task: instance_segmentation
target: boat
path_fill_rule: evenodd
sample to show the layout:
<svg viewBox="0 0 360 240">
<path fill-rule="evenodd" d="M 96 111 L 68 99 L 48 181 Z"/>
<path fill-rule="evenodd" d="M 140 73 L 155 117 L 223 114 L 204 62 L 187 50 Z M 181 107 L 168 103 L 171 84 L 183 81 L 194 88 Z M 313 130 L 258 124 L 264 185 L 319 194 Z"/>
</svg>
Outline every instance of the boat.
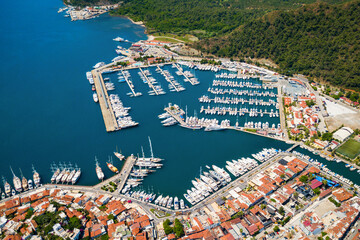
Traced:
<svg viewBox="0 0 360 240">
<path fill-rule="evenodd" d="M 22 180 L 22 187 L 24 191 L 27 191 L 28 189 L 28 183 L 27 179 L 23 176 L 21 169 L 19 169 L 21 174 Z"/>
<path fill-rule="evenodd" d="M 184 200 L 182 198 L 180 201 L 180 208 L 183 209 L 185 208 Z"/>
<path fill-rule="evenodd" d="M 125 156 L 118 152 L 114 152 L 114 154 L 118 159 L 119 157 L 120 162 L 121 161 L 125 158 Z"/>
<path fill-rule="evenodd" d="M 29 191 L 30 190 L 34 189 L 33 188 L 33 183 L 31 179 L 29 179 L 28 184 Z"/>
<path fill-rule="evenodd" d="M 118 169 L 112 164 L 110 162 L 106 162 L 107 165 L 110 170 L 115 173 L 119 173 Z"/>
<path fill-rule="evenodd" d="M 41 181 L 39 173 L 34 169 L 34 166 L 32 166 L 33 174 L 33 178 L 35 186 L 38 187 L 40 185 L 40 181 Z"/>
<path fill-rule="evenodd" d="M 94 92 L 93 94 L 93 98 L 94 102 L 98 103 L 96 102 L 98 102 L 98 98 L 97 93 Z"/>
<path fill-rule="evenodd" d="M 77 170 L 75 174 L 71 180 L 72 184 L 75 184 L 77 182 L 81 175 L 81 170 L 79 167 L 78 169 L 76 165 L 75 167 Z"/>
<path fill-rule="evenodd" d="M 118 41 L 119 42 L 126 41 L 123 39 L 125 38 L 117 37 L 112 40 L 114 41 Z"/>
<path fill-rule="evenodd" d="M 96 64 L 93 66 L 94 69 L 99 68 L 105 65 L 105 63 L 104 62 L 100 62 Z"/>
<path fill-rule="evenodd" d="M 19 178 L 15 175 L 11 167 L 10 165 L 10 168 L 13 175 L 13 182 L 15 189 L 17 192 L 21 192 L 22 190 L 21 182 Z"/>
<path fill-rule="evenodd" d="M 101 168 L 98 163 L 97 159 L 95 156 L 96 168 L 96 172 L 98 179 L 102 181 L 104 178 L 104 174 Z"/>
<path fill-rule="evenodd" d="M 177 197 L 175 197 L 174 200 L 174 209 L 177 210 L 179 209 L 179 201 Z"/>
<path fill-rule="evenodd" d="M 11 191 L 11 187 L 9 183 L 6 181 L 4 177 L 3 177 L 2 181 L 3 179 L 4 188 L 6 196 L 10 196 Z"/>
<path fill-rule="evenodd" d="M 226 129 L 217 124 L 211 124 L 209 125 L 203 130 L 208 131 L 214 131 L 222 130 Z"/>
<path fill-rule="evenodd" d="M 16 194 L 15 190 L 13 189 L 12 188 L 11 195 L 13 196 L 17 195 Z"/>
<path fill-rule="evenodd" d="M 51 180 L 52 183 L 55 182 L 57 177 L 60 173 L 60 169 L 58 167 L 55 172 L 54 172 L 52 177 Z M 51 168 L 53 168 L 52 166 Z"/>
<path fill-rule="evenodd" d="M 1 198 L 2 199 L 6 198 L 4 191 L 3 193 L 2 191 Z"/>
</svg>

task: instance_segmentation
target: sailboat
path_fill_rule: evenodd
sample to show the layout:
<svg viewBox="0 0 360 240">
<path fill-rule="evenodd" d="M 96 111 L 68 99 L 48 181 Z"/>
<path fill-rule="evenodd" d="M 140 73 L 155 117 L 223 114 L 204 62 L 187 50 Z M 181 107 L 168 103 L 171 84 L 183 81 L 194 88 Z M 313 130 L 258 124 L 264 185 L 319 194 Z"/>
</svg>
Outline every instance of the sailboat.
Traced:
<svg viewBox="0 0 360 240">
<path fill-rule="evenodd" d="M 38 187 L 40 184 L 40 177 L 39 173 L 35 170 L 34 166 L 32 165 L 33 174 L 33 178 L 35 186 Z"/>
<path fill-rule="evenodd" d="M 125 156 L 121 154 L 121 150 L 119 154 L 118 150 L 116 146 L 116 152 L 114 152 L 114 155 L 118 158 L 119 158 L 120 161 L 124 160 Z"/>
<path fill-rule="evenodd" d="M 110 170 L 115 173 L 119 173 L 118 169 L 112 164 L 112 160 L 113 159 L 109 158 L 109 162 L 106 162 L 107 165 Z"/>
<path fill-rule="evenodd" d="M 102 181 L 104 177 L 104 174 L 100 166 L 99 165 L 98 161 L 97 160 L 96 156 L 95 155 L 96 170 L 96 172 L 98 179 Z"/>
<path fill-rule="evenodd" d="M 22 182 L 22 187 L 24 191 L 27 191 L 28 189 L 28 182 L 26 178 L 24 177 L 22 172 L 20 168 L 19 169 L 21 174 Z"/>
<path fill-rule="evenodd" d="M 4 188 L 6 196 L 10 196 L 11 191 L 11 187 L 9 183 L 6 181 L 4 177 L 2 177 L 3 185 L 4 183 Z"/>
<path fill-rule="evenodd" d="M 10 165 L 10 169 L 13 175 L 13 182 L 15 189 L 17 192 L 21 192 L 22 190 L 21 182 L 19 178 L 15 175 Z"/>
</svg>

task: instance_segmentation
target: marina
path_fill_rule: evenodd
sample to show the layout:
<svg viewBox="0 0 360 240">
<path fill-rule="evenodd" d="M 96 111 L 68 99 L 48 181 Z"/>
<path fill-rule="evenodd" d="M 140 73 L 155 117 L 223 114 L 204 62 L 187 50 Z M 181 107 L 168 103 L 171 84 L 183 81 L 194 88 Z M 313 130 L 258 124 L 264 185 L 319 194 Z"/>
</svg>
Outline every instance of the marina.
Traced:
<svg viewBox="0 0 360 240">
<path fill-rule="evenodd" d="M 228 86 L 212 86 L 214 80 L 236 80 L 216 78 L 215 74 L 227 73 L 231 72 L 246 79 L 237 82 L 260 81 L 250 79 L 251 74 L 238 74 L 238 70 L 230 71 L 234 66 L 229 65 L 226 71 L 196 63 L 193 67 L 189 62 L 181 65 L 183 72 L 188 71 L 201 81 L 199 85 L 193 85 L 189 82 L 182 82 L 185 77 L 176 74 L 177 68 L 170 65 L 158 66 L 163 70 L 167 70 L 171 76 L 187 90 L 173 95 L 168 88 L 169 82 L 161 78 L 161 73 L 156 75 L 156 67 L 142 67 L 143 71 L 147 68 L 168 94 L 155 97 L 145 94 L 141 97 L 130 97 L 127 93 L 132 91 L 118 82 L 118 71 L 110 73 L 102 73 L 103 80 L 99 75 L 101 67 L 91 71 L 99 103 L 94 103 L 92 88 L 84 75 L 98 62 L 109 63 L 115 56 L 114 50 L 119 45 L 125 48 L 130 47 L 130 43 L 111 41 L 119 35 L 133 42 L 147 38 L 142 27 L 132 24 L 129 20 L 103 15 L 89 21 L 82 21 L 74 24 L 69 21 L 64 21 L 64 17 L 52 11 L 41 11 L 24 1 L 25 7 L 29 8 L 29 13 L 19 13 L 13 5 L 14 12 L 4 13 L 24 30 L 20 35 L 8 26 L 4 26 L 9 35 L 3 41 L 2 69 L 9 81 L 1 89 L 0 100 L 3 104 L 3 110 L 9 117 L 5 118 L 2 127 L 2 135 L 1 148 L 3 153 L 1 173 L 13 189 L 13 176 L 8 166 L 10 162 L 16 162 L 16 166 L 12 164 L 16 176 L 20 177 L 19 167 L 25 178 L 34 180 L 31 165 L 35 166 L 43 184 L 51 182 L 52 174 L 49 170 L 49 162 L 75 162 L 81 170 L 81 176 L 76 184 L 83 186 L 91 186 L 99 183 L 95 168 L 94 156 L 98 157 L 105 180 L 114 175 L 106 165 L 106 160 L 113 152 L 116 145 L 121 146 L 123 155 L 141 154 L 141 146 L 147 146 L 147 136 L 151 136 L 151 140 L 158 149 L 157 154 L 165 160 L 161 169 L 153 168 L 157 172 L 148 174 L 142 181 L 143 191 L 154 188 L 153 194 L 176 197 L 180 200 L 185 192 L 193 187 L 191 181 L 198 177 L 200 167 L 215 165 L 226 170 L 226 162 L 241 157 L 246 158 L 264 148 L 286 149 L 290 146 L 285 142 L 239 131 L 194 131 L 190 128 L 186 129 L 180 126 L 165 127 L 160 122 L 158 116 L 164 112 L 164 107 L 170 102 L 178 105 L 185 113 L 186 105 L 189 113 L 197 111 L 197 119 L 216 117 L 219 125 L 224 120 L 229 120 L 231 128 L 236 129 L 237 117 L 239 127 L 245 127 L 245 122 L 262 123 L 269 122 L 269 129 L 274 123 L 276 129 L 280 119 L 271 117 L 267 114 L 251 117 L 247 115 L 220 115 L 200 113 L 201 104 L 207 109 L 208 103 L 200 103 L 198 99 L 205 94 L 214 99 L 213 93 L 206 91 L 210 88 L 227 89 L 233 88 Z M 118 96 L 124 107 L 131 107 L 131 118 L 140 123 L 137 127 L 117 132 L 105 133 L 104 122 L 107 130 L 119 129 L 114 112 L 111 108 L 110 93 Z M 313 158 L 325 163 L 339 174 L 345 175 L 354 182 L 358 181 L 358 173 L 347 168 L 343 163 L 329 162 L 317 155 Z M 148 84 L 144 84 L 139 75 L 139 68 L 124 70 L 129 72 L 135 93 L 147 93 L 149 89 Z M 102 89 L 106 92 L 105 78 L 109 78 L 115 87 L 105 98 Z M 219 98 L 245 98 L 249 95 L 217 94 Z M 42 2 L 47 9 L 59 9 L 58 2 Z M 19 72 L 16 67 L 9 63 L 8 59 L 14 59 L 19 65 L 24 66 L 24 71 Z M 114 158 L 113 165 L 121 172 L 124 162 Z M 255 102 L 250 108 L 266 109 L 276 111 L 276 106 L 256 106 Z M 45 28 L 52 40 L 42 39 Z M 38 21 L 36 27 L 25 24 L 34 20 Z M 212 101 L 210 107 L 225 107 Z M 271 96 L 250 96 L 261 100 Z M 19 118 L 19 109 L 22 109 L 22 116 L 26 116 L 26 120 Z M 34 81 L 24 81 L 29 78 L 29 73 L 34 76 Z M 249 88 L 249 92 L 260 90 L 256 88 Z M 276 88 L 263 90 L 276 92 Z M 179 120 L 185 123 L 185 119 L 175 116 Z M 27 61 L 34 57 L 39 61 Z M 19 50 L 24 53 L 21 56 L 17 54 Z M 3 184 L 1 193 L 6 192 Z M 49 53 L 56 57 L 49 59 Z M 16 15 L 23 16 L 21 21 Z M 104 32 L 99 29 L 111 29 Z M 195 113 L 188 116 L 195 117 Z M 102 114 L 103 109 L 106 116 Z"/>
</svg>

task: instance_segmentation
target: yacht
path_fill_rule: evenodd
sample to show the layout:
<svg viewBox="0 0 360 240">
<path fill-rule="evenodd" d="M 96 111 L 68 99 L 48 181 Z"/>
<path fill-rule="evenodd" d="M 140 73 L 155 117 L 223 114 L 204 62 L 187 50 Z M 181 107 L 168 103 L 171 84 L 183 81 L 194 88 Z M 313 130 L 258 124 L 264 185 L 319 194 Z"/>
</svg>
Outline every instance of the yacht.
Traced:
<svg viewBox="0 0 360 240">
<path fill-rule="evenodd" d="M 41 181 L 39 173 L 35 170 L 33 166 L 32 165 L 33 173 L 33 177 L 34 183 L 36 187 L 40 185 L 40 179 Z"/>
<path fill-rule="evenodd" d="M 96 168 L 96 172 L 98 179 L 102 181 L 104 178 L 104 174 L 100 166 L 99 165 L 97 160 L 95 156 Z"/>
<path fill-rule="evenodd" d="M 31 179 L 29 179 L 28 184 L 29 190 L 32 190 L 33 188 L 33 183 Z"/>
<path fill-rule="evenodd" d="M 112 40 L 115 41 L 121 42 L 125 41 L 124 38 L 118 37 L 117 37 Z"/>
<path fill-rule="evenodd" d="M 14 173 L 11 167 L 10 168 L 13 175 L 13 182 L 15 189 L 17 192 L 21 192 L 23 190 L 22 187 L 21 183 L 20 178 L 17 177 Z"/>
<path fill-rule="evenodd" d="M 125 156 L 118 152 L 114 152 L 114 154 L 118 159 L 119 157 L 120 162 L 121 161 L 125 158 Z"/>
<path fill-rule="evenodd" d="M 105 63 L 104 62 L 100 62 L 96 64 L 93 66 L 94 69 L 99 68 L 105 65 Z"/>
<path fill-rule="evenodd" d="M 96 102 L 98 102 L 98 98 L 97 93 L 94 92 L 93 94 L 93 98 L 94 102 L 98 103 Z"/>
</svg>

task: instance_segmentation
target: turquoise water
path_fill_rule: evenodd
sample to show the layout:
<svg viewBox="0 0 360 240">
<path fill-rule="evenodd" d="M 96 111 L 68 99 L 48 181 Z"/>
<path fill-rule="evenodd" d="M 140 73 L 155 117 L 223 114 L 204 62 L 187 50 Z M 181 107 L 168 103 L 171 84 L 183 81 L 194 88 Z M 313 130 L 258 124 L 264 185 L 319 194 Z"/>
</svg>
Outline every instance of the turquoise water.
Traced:
<svg viewBox="0 0 360 240">
<path fill-rule="evenodd" d="M 114 50 L 118 44 L 111 39 L 120 36 L 131 41 L 146 39 L 143 28 L 133 24 L 127 19 L 105 15 L 92 20 L 72 22 L 56 12 L 62 5 L 61 1 L 49 1 L 41 0 L 36 3 L 21 0 L 3 2 L 3 9 L 11 9 L 0 14 L 0 24 L 2 32 L 0 39 L 0 71 L 1 75 L 0 98 L 0 114 L 1 118 L 0 131 L 0 175 L 4 176 L 12 185 L 12 176 L 9 168 L 11 165 L 16 174 L 20 175 L 19 167 L 27 178 L 32 177 L 31 168 L 32 163 L 40 174 L 44 182 L 49 182 L 51 175 L 49 164 L 63 162 L 75 164 L 82 168 L 82 175 L 78 184 L 89 185 L 97 183 L 95 171 L 94 157 L 97 156 L 106 176 L 113 175 L 104 165 L 107 159 L 117 147 L 126 155 L 141 153 L 141 146 L 144 146 L 145 154 L 149 156 L 149 150 L 147 136 L 151 136 L 155 155 L 164 159 L 164 167 L 144 180 L 144 188 L 153 187 L 154 191 L 174 195 L 182 195 L 190 185 L 190 181 L 198 175 L 201 166 L 216 164 L 223 167 L 227 160 L 249 156 L 265 147 L 272 147 L 286 149 L 288 145 L 279 141 L 234 131 L 210 132 L 188 130 L 177 126 L 163 128 L 157 116 L 169 102 L 188 107 L 190 114 L 195 110 L 199 113 L 200 105 L 196 99 L 205 93 L 213 78 L 213 72 L 196 72 L 201 84 L 195 87 L 182 82 L 187 90 L 181 93 L 170 93 L 164 80 L 158 80 L 169 94 L 162 96 L 147 96 L 148 87 L 139 78 L 135 69 L 131 71 L 136 91 L 141 91 L 144 95 L 138 98 L 130 98 L 125 95 L 130 91 L 126 83 L 116 83 L 116 91 L 126 106 L 132 107 L 130 114 L 134 120 L 141 123 L 138 127 L 112 133 L 106 133 L 99 105 L 93 102 L 90 86 L 84 75 L 96 63 L 100 61 L 108 62 L 117 55 Z M 115 166 L 121 167 L 121 163 L 113 157 Z M 124 47 L 128 47 L 127 43 L 122 43 Z M 276 122 L 276 118 L 268 120 Z"/>
</svg>

